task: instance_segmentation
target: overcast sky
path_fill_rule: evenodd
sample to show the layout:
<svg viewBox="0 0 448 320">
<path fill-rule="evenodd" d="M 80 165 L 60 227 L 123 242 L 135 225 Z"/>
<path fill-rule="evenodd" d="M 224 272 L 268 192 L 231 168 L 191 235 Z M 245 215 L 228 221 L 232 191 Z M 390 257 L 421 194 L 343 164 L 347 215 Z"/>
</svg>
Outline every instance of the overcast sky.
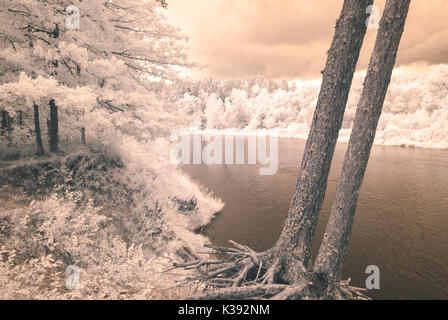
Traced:
<svg viewBox="0 0 448 320">
<path fill-rule="evenodd" d="M 318 78 L 326 60 L 326 53 L 330 46 L 334 31 L 335 22 L 339 15 L 343 0 L 168 0 L 169 17 L 172 22 L 183 30 L 190 38 L 191 54 L 196 62 L 208 66 L 195 76 L 216 78 L 237 77 L 255 74 L 262 74 L 269 78 L 278 79 L 307 79 Z M 411 6 L 396 65 L 419 63 L 435 64 L 448 62 L 448 0 L 413 0 Z M 376 30 L 368 30 L 357 69 L 366 69 L 376 36 Z M 383 9 L 385 0 L 376 0 L 375 4 Z"/>
</svg>

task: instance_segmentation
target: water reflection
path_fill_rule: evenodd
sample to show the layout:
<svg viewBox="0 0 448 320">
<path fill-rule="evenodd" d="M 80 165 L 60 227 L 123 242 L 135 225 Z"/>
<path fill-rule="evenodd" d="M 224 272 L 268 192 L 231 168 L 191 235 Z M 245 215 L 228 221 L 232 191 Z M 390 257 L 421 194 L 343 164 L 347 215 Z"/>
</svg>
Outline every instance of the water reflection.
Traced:
<svg viewBox="0 0 448 320">
<path fill-rule="evenodd" d="M 359 199 L 352 237 L 343 273 L 345 278 L 350 277 L 356 286 L 365 286 L 365 268 L 369 265 L 379 265 L 381 272 L 381 289 L 368 292 L 371 297 L 379 299 L 448 299 L 448 151 L 374 146 Z M 279 168 L 277 174 L 272 176 L 259 176 L 259 166 L 249 165 L 186 165 L 182 168 L 199 182 L 211 190 L 226 203 L 222 211 L 206 229 L 206 233 L 214 244 L 225 245 L 231 239 L 248 245 L 260 251 L 272 246 L 280 234 L 296 182 L 300 161 L 304 147 L 304 141 L 291 139 L 279 139 Z M 330 175 L 327 193 L 320 218 L 313 250 L 315 255 L 322 238 L 341 167 L 346 145 L 341 144 L 337 147 Z"/>
</svg>

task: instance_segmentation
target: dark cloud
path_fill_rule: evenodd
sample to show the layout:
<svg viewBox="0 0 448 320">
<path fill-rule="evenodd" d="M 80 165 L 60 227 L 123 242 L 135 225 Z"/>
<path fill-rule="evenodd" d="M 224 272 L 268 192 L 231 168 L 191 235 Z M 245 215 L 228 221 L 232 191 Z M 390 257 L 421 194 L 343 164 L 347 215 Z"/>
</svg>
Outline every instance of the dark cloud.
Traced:
<svg viewBox="0 0 448 320">
<path fill-rule="evenodd" d="M 169 0 L 169 18 L 185 31 L 191 38 L 190 44 L 193 56 L 199 63 L 208 65 L 201 71 L 200 76 L 209 76 L 217 78 L 236 77 L 253 74 L 263 74 L 269 78 L 315 78 L 319 76 L 326 59 L 326 53 L 331 43 L 335 22 L 342 6 L 343 0 L 174 0 Z M 448 7 L 447 0 L 413 0 L 398 58 L 397 64 L 424 63 L 448 63 L 448 29 L 447 25 Z M 376 36 L 376 31 L 368 31 L 357 69 L 366 69 Z M 385 0 L 374 1 L 382 10 Z"/>
</svg>

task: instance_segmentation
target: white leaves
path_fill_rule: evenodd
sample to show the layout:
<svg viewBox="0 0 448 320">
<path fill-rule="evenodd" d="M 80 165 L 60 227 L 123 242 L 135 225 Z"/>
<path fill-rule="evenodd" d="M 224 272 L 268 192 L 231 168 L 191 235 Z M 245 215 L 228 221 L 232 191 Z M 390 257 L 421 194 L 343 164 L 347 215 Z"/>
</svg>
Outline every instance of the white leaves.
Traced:
<svg viewBox="0 0 448 320">
<path fill-rule="evenodd" d="M 26 102 L 24 106 L 22 104 L 21 109 L 28 108 L 32 108 L 33 103 L 47 105 L 49 100 L 53 98 L 60 107 L 68 109 L 72 108 L 78 110 L 82 109 L 87 110 L 91 109 L 96 103 L 96 97 L 97 97 L 91 89 L 87 87 L 78 87 L 72 88 L 59 84 L 55 78 L 45 78 L 39 75 L 35 80 L 23 73 L 21 73 L 18 80 L 19 81 L 6 83 L 0 86 L 0 101 L 11 104 L 21 98 L 24 98 Z"/>
<path fill-rule="evenodd" d="M 75 61 L 82 66 L 86 65 L 88 61 L 89 54 L 87 49 L 83 47 L 81 47 L 77 44 L 73 43 L 70 43 L 63 41 L 58 44 L 58 45 L 60 53 L 60 59 L 69 59 Z"/>
</svg>

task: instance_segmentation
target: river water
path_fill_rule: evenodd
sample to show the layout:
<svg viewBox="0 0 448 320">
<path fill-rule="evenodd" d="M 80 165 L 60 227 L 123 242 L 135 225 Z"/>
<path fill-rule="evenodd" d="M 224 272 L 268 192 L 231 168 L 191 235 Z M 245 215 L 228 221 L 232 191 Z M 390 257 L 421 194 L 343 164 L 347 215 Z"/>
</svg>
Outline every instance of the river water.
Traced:
<svg viewBox="0 0 448 320">
<path fill-rule="evenodd" d="M 380 270 L 380 289 L 367 291 L 368 295 L 375 299 L 448 299 L 448 150 L 417 149 L 396 147 L 374 146 L 360 195 L 352 235 L 343 273 L 344 279 L 350 277 L 354 286 L 365 287 L 365 281 L 368 276 L 365 272 L 367 265 L 377 265 Z M 258 165 L 184 165 L 182 170 L 225 202 L 224 208 L 204 231 L 215 245 L 228 245 L 228 239 L 248 245 L 258 251 L 265 250 L 274 244 L 278 237 L 292 197 L 304 148 L 305 141 L 296 139 L 279 139 L 279 168 L 276 174 L 271 176 L 260 176 Z M 313 254 L 316 254 L 324 232 L 347 144 L 338 144 L 331 169 L 326 197 L 320 216 L 316 238 L 313 247 Z"/>
</svg>

